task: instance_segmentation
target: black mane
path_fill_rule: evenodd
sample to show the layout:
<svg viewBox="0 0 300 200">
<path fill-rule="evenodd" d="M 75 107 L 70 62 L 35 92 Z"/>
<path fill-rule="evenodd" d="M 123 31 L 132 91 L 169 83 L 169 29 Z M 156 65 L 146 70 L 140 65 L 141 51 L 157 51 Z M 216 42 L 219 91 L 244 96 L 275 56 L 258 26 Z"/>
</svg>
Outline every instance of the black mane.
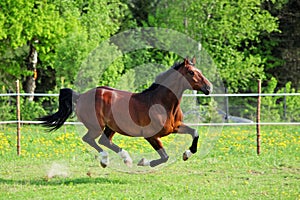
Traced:
<svg viewBox="0 0 300 200">
<path fill-rule="evenodd" d="M 183 63 L 181 62 L 176 62 L 171 68 L 175 69 L 176 70 L 177 70 L 181 67 Z"/>
<path fill-rule="evenodd" d="M 155 90 L 157 87 L 158 89 L 159 84 L 155 83 L 152 83 L 150 87 L 142 91 L 141 93 L 144 93 Z"/>
</svg>

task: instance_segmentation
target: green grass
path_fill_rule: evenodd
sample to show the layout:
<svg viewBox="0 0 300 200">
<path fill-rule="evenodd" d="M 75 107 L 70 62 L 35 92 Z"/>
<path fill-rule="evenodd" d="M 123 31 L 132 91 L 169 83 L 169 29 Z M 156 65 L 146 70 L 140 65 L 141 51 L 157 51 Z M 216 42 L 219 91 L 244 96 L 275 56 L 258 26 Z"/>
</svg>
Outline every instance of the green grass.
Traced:
<svg viewBox="0 0 300 200">
<path fill-rule="evenodd" d="M 255 126 L 243 127 L 224 127 L 222 133 L 207 132 L 207 128 L 199 129 L 202 139 L 199 143 L 199 152 L 184 163 L 181 159 L 183 151 L 191 142 L 189 137 L 182 136 L 170 137 L 165 138 L 166 147 L 171 157 L 169 163 L 156 169 L 143 168 L 142 172 L 136 171 L 142 168 L 135 167 L 130 170 L 125 167 L 113 153 L 110 153 L 112 166 L 104 169 L 100 167 L 93 150 L 81 142 L 81 130 L 71 126 L 67 126 L 54 133 L 48 133 L 42 128 L 35 126 L 22 126 L 22 156 L 16 156 L 16 128 L 12 126 L 1 126 L 0 131 L 0 199 L 150 199 L 300 199 L 300 128 L 296 126 L 262 126 L 262 133 L 261 156 L 256 155 Z M 151 154 L 152 150 L 144 140 L 136 138 L 123 137 L 117 135 L 115 141 L 132 154 L 135 164 L 141 157 L 156 156 Z M 212 148 L 207 155 L 201 153 L 205 146 Z M 50 169 L 56 172 L 49 177 Z M 119 162 L 123 165 L 112 165 Z M 182 139 L 188 141 L 182 143 Z M 121 169 L 128 172 L 120 172 Z"/>
</svg>

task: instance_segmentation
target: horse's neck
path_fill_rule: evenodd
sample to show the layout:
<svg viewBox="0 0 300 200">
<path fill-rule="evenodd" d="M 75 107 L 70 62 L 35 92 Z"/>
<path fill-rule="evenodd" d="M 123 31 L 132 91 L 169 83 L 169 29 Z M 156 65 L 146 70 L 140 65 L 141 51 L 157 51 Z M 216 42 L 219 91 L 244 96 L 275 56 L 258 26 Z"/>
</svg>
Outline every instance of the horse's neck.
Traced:
<svg viewBox="0 0 300 200">
<path fill-rule="evenodd" d="M 189 85 L 187 81 L 179 71 L 172 68 L 167 71 L 162 73 L 156 77 L 155 82 L 152 86 L 151 86 L 143 93 L 141 94 L 144 94 L 147 100 L 150 100 L 149 103 L 152 104 L 156 103 L 163 104 L 164 107 L 172 109 L 178 107 L 182 97 L 183 93 L 186 89 L 189 89 Z"/>
<path fill-rule="evenodd" d="M 187 81 L 179 71 L 172 68 L 156 77 L 155 83 L 160 85 L 162 86 L 160 89 L 167 93 L 170 92 L 174 94 L 176 96 L 177 100 L 181 99 L 182 96 L 184 91 L 189 88 L 189 85 Z"/>
</svg>

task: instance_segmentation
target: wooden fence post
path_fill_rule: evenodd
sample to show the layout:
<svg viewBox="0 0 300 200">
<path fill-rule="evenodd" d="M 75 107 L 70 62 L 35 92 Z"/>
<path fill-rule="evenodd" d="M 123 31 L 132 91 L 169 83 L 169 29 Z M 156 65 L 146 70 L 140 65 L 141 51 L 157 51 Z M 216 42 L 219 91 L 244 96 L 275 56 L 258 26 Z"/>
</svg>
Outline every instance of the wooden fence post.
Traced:
<svg viewBox="0 0 300 200">
<path fill-rule="evenodd" d="M 258 80 L 258 91 L 257 106 L 257 118 L 256 123 L 257 121 L 256 127 L 257 133 L 256 137 L 257 135 L 256 141 L 257 139 L 257 155 L 261 154 L 260 153 L 260 123 L 261 101 L 261 80 Z"/>
<path fill-rule="evenodd" d="M 17 80 L 16 83 L 17 99 L 17 111 L 16 109 L 17 115 L 17 155 L 20 156 L 21 152 L 21 141 L 20 124 L 20 120 L 21 122 L 20 115 L 20 93 L 19 80 Z"/>
</svg>

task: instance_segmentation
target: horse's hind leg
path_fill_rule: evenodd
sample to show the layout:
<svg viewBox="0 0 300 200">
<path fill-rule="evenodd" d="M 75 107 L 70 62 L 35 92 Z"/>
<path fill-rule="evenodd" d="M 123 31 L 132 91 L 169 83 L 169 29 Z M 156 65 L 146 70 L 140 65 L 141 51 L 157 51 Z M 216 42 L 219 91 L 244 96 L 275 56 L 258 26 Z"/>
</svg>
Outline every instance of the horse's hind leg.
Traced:
<svg viewBox="0 0 300 200">
<path fill-rule="evenodd" d="M 108 164 L 109 162 L 108 157 L 108 153 L 105 151 L 99 146 L 98 145 L 95 140 L 101 133 L 98 131 L 93 131 L 89 130 L 86 134 L 86 135 L 83 136 L 82 140 L 87 143 L 92 147 L 97 150 L 101 158 L 100 163 L 103 168 L 105 168 Z"/>
<path fill-rule="evenodd" d="M 132 166 L 132 160 L 127 151 L 125 150 L 124 150 L 112 142 L 112 139 L 115 133 L 116 132 L 112 130 L 108 127 L 107 126 L 104 130 L 104 132 L 101 136 L 99 140 L 99 143 L 105 146 L 110 149 L 119 154 L 119 155 L 123 160 L 126 165 L 130 167 Z"/>
<path fill-rule="evenodd" d="M 184 152 L 183 155 L 183 159 L 184 161 L 188 160 L 189 157 L 191 157 L 191 155 L 197 152 L 197 145 L 199 137 L 199 136 L 198 132 L 194 129 L 189 127 L 190 126 L 183 125 L 181 126 L 180 126 L 177 132 L 178 133 L 185 134 L 189 134 L 191 135 L 193 139 L 192 144 L 189 149 Z"/>
<path fill-rule="evenodd" d="M 154 137 L 149 137 L 151 138 L 146 138 L 146 139 L 157 152 L 160 156 L 160 159 L 158 159 L 150 161 L 150 162 L 143 158 L 138 164 L 140 166 L 149 166 L 154 167 L 163 163 L 168 162 L 166 161 L 170 158 L 169 157 L 164 149 L 161 141 L 160 138 Z"/>
</svg>

